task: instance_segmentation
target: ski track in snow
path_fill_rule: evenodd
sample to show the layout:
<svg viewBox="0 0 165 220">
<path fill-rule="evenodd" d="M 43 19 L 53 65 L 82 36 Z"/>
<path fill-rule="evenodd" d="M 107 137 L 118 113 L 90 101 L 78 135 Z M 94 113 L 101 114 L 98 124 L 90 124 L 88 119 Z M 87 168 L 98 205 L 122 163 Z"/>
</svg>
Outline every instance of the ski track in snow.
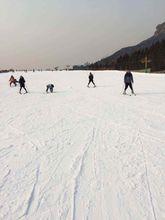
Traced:
<svg viewBox="0 0 165 220">
<path fill-rule="evenodd" d="M 26 210 L 24 216 L 29 214 L 30 209 L 32 205 L 34 199 L 36 186 L 38 182 L 39 172 L 39 166 L 36 171 L 36 179 L 31 192 L 28 200 L 28 205 Z"/>
<path fill-rule="evenodd" d="M 165 180 L 164 176 L 165 166 L 165 132 L 164 128 L 165 120 L 164 112 L 165 108 L 165 80 L 164 75 L 150 75 L 134 73 L 136 96 L 123 96 L 121 90 L 124 74 L 116 71 L 95 72 L 96 89 L 86 88 L 88 71 L 62 72 L 40 72 L 24 74 L 30 93 L 22 96 L 18 95 L 18 87 L 9 88 L 8 83 L 9 74 L 0 74 L 0 81 L 1 88 L 0 95 L 1 106 L 0 113 L 0 164 L 0 219 L 55 220 L 161 220 L 165 219 Z M 55 92 L 49 95 L 44 92 L 46 84 L 51 82 L 55 84 Z M 23 73 L 15 73 L 16 78 Z"/>
<path fill-rule="evenodd" d="M 140 137 L 141 136 L 139 131 L 139 138 L 141 145 L 144 159 L 145 167 L 145 172 L 147 185 L 149 194 L 149 197 L 150 201 L 153 214 L 154 218 L 154 220 L 157 220 L 155 209 L 153 202 L 153 198 L 151 190 L 150 183 L 149 179 L 148 172 L 147 162 L 144 150 L 144 147 Z"/>
<path fill-rule="evenodd" d="M 73 195 L 73 215 L 72 219 L 75 220 L 76 220 L 76 215 L 77 217 L 76 210 L 77 212 L 76 207 L 76 205 L 78 201 L 77 196 L 79 188 L 80 180 L 83 170 L 83 168 L 85 160 L 87 154 L 91 143 L 93 142 L 95 134 L 95 130 L 93 128 L 93 130 L 90 142 L 88 143 L 90 144 L 87 144 L 86 148 L 83 154 L 81 160 L 80 158 L 80 162 L 78 172 L 76 175 L 75 179 L 75 183 Z"/>
</svg>

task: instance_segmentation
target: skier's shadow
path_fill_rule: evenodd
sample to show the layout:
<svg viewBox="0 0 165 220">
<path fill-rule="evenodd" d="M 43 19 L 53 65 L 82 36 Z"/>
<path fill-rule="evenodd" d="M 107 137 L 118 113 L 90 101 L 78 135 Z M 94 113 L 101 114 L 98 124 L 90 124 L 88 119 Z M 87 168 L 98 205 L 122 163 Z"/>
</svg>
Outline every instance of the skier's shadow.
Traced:
<svg viewBox="0 0 165 220">
<path fill-rule="evenodd" d="M 165 92 L 145 92 L 143 93 L 137 93 L 137 95 L 165 95 Z"/>
<path fill-rule="evenodd" d="M 52 93 L 68 93 L 70 91 L 55 91 Z"/>
<path fill-rule="evenodd" d="M 45 91 L 41 92 L 35 91 L 30 91 L 27 93 L 32 94 L 59 94 L 68 93 L 68 91 L 55 91 L 51 93 L 52 92 L 48 92 L 48 93 Z"/>
<path fill-rule="evenodd" d="M 95 86 L 99 88 L 99 87 L 102 88 L 108 88 L 113 86 L 107 85 L 99 85 L 101 86 Z"/>
</svg>

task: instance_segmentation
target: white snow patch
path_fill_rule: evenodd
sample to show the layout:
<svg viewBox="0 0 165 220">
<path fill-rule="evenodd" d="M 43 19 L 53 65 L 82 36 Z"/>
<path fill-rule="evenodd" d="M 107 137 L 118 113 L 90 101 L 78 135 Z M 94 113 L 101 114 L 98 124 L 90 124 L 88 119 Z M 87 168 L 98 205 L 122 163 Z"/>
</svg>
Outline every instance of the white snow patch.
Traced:
<svg viewBox="0 0 165 220">
<path fill-rule="evenodd" d="M 94 72 L 96 88 L 87 89 L 88 71 L 62 71 L 58 72 L 13 73 L 17 79 L 21 73 L 25 78 L 29 94 L 20 96 L 18 87 L 9 87 L 8 82 L 10 74 L 0 74 L 0 165 L 0 219 L 29 219 L 39 220 L 43 219 L 76 220 L 161 220 L 165 219 L 165 149 L 165 75 L 134 73 L 134 89 L 138 96 L 122 96 L 124 72 L 112 71 Z M 45 90 L 48 83 L 54 83 L 55 89 L 54 94 L 46 94 Z"/>
</svg>

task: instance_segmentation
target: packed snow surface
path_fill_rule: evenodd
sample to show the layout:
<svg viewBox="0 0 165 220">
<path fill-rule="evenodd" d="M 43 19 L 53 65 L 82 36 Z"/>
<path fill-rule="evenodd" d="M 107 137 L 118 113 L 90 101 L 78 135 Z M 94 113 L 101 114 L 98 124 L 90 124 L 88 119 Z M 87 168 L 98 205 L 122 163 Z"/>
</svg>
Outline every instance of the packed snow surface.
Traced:
<svg viewBox="0 0 165 220">
<path fill-rule="evenodd" d="M 88 76 L 88 71 L 61 71 L 59 72 L 42 72 L 14 73 L 15 78 L 24 75 L 29 93 L 25 95 L 18 93 L 19 87 L 9 87 L 9 74 L 0 74 L 0 194 L 0 219 L 16 220 L 21 219 L 44 220 L 48 219 L 56 220 L 165 220 L 165 96 L 165 75 L 133 73 L 135 82 L 134 87 L 137 96 L 122 95 L 124 73 L 115 71 L 94 72 L 97 88 L 87 88 Z M 46 94 L 45 90 L 48 83 L 54 83 L 55 89 L 54 94 Z"/>
</svg>

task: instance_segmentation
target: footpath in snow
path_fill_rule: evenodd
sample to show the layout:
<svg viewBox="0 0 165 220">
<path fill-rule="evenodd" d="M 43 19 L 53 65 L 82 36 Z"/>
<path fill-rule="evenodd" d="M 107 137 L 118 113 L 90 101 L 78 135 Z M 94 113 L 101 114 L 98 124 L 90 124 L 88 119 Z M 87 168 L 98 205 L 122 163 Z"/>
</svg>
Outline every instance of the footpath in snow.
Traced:
<svg viewBox="0 0 165 220">
<path fill-rule="evenodd" d="M 13 73 L 17 79 L 23 73 L 29 94 L 20 96 L 18 87 L 9 88 L 9 81 L 10 74 L 0 74 L 0 186 L 0 219 L 11 220 L 23 219 L 34 220 L 43 220 L 47 219 L 55 220 L 165 220 L 165 96 L 165 75 L 134 73 L 134 89 L 138 96 L 122 96 L 124 73 L 115 71 L 94 72 L 97 88 L 87 88 L 88 72 L 84 71 L 66 71 L 57 72 Z M 54 83 L 55 89 L 54 94 L 46 94 L 45 90 L 48 83 Z"/>
</svg>

